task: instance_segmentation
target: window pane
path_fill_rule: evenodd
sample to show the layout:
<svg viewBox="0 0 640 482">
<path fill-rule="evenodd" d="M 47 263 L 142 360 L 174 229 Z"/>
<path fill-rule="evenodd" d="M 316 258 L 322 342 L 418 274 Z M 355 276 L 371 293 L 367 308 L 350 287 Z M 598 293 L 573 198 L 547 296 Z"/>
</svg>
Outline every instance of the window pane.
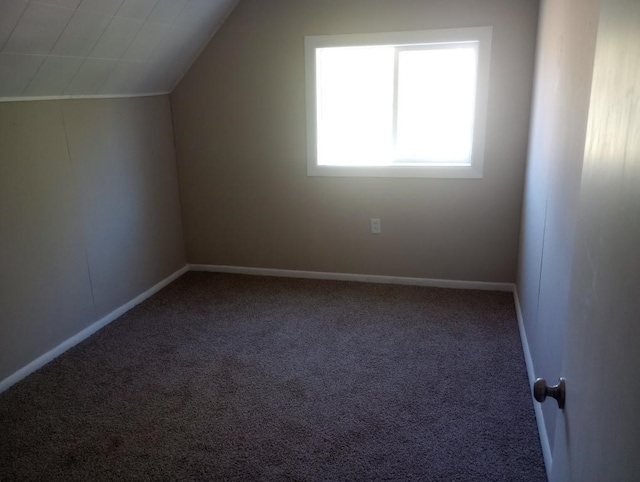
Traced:
<svg viewBox="0 0 640 482">
<path fill-rule="evenodd" d="M 433 163 L 470 165 L 473 141 L 476 82 L 476 46 L 449 48 L 434 48 L 419 50 L 400 50 L 398 58 L 398 105 L 397 118 L 396 161 L 402 163 L 426 162 Z"/>
<path fill-rule="evenodd" d="M 394 49 L 389 47 L 342 47 L 317 49 L 317 135 L 318 165 L 362 166 L 381 165 L 388 165 L 392 159 L 393 145 L 393 117 Z"/>
</svg>

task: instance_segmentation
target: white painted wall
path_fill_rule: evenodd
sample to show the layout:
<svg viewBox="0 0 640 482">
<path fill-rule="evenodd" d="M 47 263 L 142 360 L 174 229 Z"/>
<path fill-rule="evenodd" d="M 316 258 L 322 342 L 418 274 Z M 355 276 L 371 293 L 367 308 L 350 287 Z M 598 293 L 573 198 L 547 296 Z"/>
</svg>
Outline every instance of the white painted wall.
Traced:
<svg viewBox="0 0 640 482">
<path fill-rule="evenodd" d="M 562 373 L 567 379 L 567 406 L 557 419 L 552 480 L 560 482 L 640 481 L 640 316 L 640 3 L 636 0 L 601 0 L 595 61 L 584 162 L 581 181 L 578 224 L 572 267 L 567 333 Z"/>
<path fill-rule="evenodd" d="M 568 306 L 572 260 L 584 149 L 598 15 L 598 0 L 544 0 L 541 5 L 531 131 L 523 208 L 517 288 L 522 310 L 523 319 L 536 376 L 553 382 L 560 377 Z M 549 445 L 553 449 L 555 426 L 558 410 L 551 403 L 542 406 Z"/>
</svg>

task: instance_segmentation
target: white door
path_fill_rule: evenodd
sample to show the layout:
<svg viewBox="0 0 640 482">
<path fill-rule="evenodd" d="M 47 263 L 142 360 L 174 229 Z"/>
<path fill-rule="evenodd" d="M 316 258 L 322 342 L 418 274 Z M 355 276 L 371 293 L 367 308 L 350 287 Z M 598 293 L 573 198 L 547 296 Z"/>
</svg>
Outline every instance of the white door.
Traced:
<svg viewBox="0 0 640 482">
<path fill-rule="evenodd" d="M 571 290 L 562 375 L 567 379 L 566 407 L 559 417 L 556 427 L 552 473 L 552 481 L 640 481 L 640 0 L 602 0 L 580 198 L 580 209 L 574 253 Z"/>
</svg>

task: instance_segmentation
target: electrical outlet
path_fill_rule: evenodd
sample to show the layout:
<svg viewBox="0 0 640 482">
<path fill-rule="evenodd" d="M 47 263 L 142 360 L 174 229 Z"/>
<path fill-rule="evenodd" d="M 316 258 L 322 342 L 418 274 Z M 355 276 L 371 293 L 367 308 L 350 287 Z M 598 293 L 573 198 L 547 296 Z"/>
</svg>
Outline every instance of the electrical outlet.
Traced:
<svg viewBox="0 0 640 482">
<path fill-rule="evenodd" d="M 371 221 L 371 234 L 381 234 L 381 220 L 378 218 L 372 218 Z"/>
</svg>

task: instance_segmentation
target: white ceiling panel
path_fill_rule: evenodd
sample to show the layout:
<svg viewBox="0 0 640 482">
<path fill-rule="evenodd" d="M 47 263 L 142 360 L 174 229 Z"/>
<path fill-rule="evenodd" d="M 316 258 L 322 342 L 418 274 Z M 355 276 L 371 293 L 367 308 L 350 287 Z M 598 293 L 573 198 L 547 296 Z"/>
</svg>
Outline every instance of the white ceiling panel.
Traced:
<svg viewBox="0 0 640 482">
<path fill-rule="evenodd" d="M 99 94 L 104 95 L 111 95 L 115 94 L 128 95 L 132 95 L 138 92 L 144 81 L 144 77 L 147 71 L 148 67 L 145 63 L 140 62 L 120 60 L 105 81 L 100 89 Z"/>
<path fill-rule="evenodd" d="M 125 60 L 148 61 L 152 56 L 156 50 L 171 33 L 171 27 L 167 25 L 159 24 L 149 22 L 144 24 L 131 44 L 123 57 Z"/>
<path fill-rule="evenodd" d="M 81 1 L 82 0 L 38 0 L 33 3 L 39 3 L 58 6 L 73 9 L 77 8 Z"/>
<path fill-rule="evenodd" d="M 0 101 L 24 98 L 51 97 L 144 95 L 170 92 L 239 0 L 0 0 Z"/>
<path fill-rule="evenodd" d="M 176 81 L 175 69 L 176 69 L 175 63 L 167 60 L 158 60 L 158 61 L 150 63 L 150 68 L 146 75 L 142 80 L 142 88 L 150 92 L 162 92 L 171 91 L 175 85 Z"/>
<path fill-rule="evenodd" d="M 209 32 L 204 29 L 190 29 L 178 27 L 173 27 L 170 32 L 159 45 L 158 49 L 154 53 L 151 58 L 152 61 L 160 61 L 165 60 L 176 64 L 175 69 L 182 71 L 185 65 L 188 67 L 199 53 L 209 37 Z"/>
<path fill-rule="evenodd" d="M 62 33 L 73 14 L 73 10 L 59 7 L 31 2 L 24 12 L 18 24 L 3 48 L 3 52 L 8 53 L 43 54 L 48 54 L 55 43 Z"/>
<path fill-rule="evenodd" d="M 114 17 L 111 22 L 94 48 L 88 56 L 93 58 L 116 59 L 120 59 L 126 51 L 138 33 L 142 26 L 143 22 L 132 19 L 118 17 Z"/>
<path fill-rule="evenodd" d="M 149 16 L 148 21 L 157 23 L 172 24 L 178 17 L 188 3 L 188 0 L 159 0 L 156 6 Z"/>
<path fill-rule="evenodd" d="M 55 55 L 82 57 L 86 57 L 91 52 L 98 41 L 102 36 L 113 17 L 104 15 L 76 11 L 66 28 L 55 44 L 51 53 Z"/>
<path fill-rule="evenodd" d="M 24 96 L 61 96 L 83 63 L 83 59 L 75 57 L 62 57 L 48 56 L 24 91 Z"/>
<path fill-rule="evenodd" d="M 74 95 L 98 95 L 101 87 L 117 64 L 117 60 L 99 59 L 85 59 L 82 65 L 65 90 L 65 94 Z"/>
<path fill-rule="evenodd" d="M 190 0 L 176 20 L 175 25 L 187 28 L 199 28 L 225 17 L 224 13 L 225 7 L 224 2 L 214 2 L 207 0 Z"/>
<path fill-rule="evenodd" d="M 45 60 L 45 56 L 0 53 L 0 91 L 9 97 L 21 96 L 29 83 L 36 73 L 41 64 Z"/>
<path fill-rule="evenodd" d="M 146 20 L 157 4 L 158 0 L 124 0 L 123 4 L 120 7 L 116 14 L 118 16 L 142 20 Z"/>
<path fill-rule="evenodd" d="M 79 10 L 88 12 L 92 13 L 96 13 L 110 15 L 114 15 L 122 4 L 124 0 L 82 0 L 78 7 Z"/>
<path fill-rule="evenodd" d="M 1 51 L 6 41 L 8 40 L 21 17 L 28 4 L 28 1 L 18 0 L 2 0 L 0 3 L 0 51 Z"/>
</svg>

